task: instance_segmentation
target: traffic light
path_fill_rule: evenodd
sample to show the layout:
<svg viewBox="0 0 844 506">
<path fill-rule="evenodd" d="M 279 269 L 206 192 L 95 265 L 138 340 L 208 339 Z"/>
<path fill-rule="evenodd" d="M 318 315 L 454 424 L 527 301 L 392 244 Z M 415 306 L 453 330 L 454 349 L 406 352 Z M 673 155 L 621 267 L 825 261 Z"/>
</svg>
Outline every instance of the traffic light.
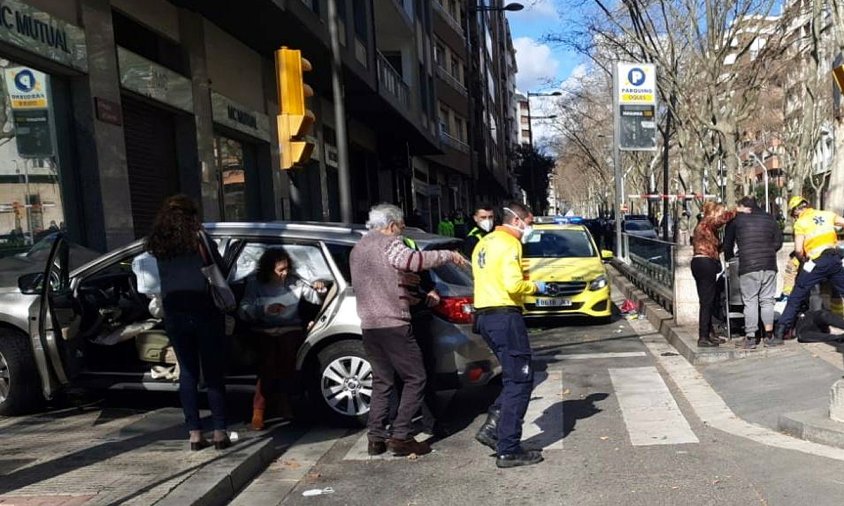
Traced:
<svg viewBox="0 0 844 506">
<path fill-rule="evenodd" d="M 290 169 L 295 165 L 308 162 L 314 147 L 313 143 L 305 141 L 303 136 L 309 133 L 315 121 L 315 117 L 312 111 L 308 110 L 305 101 L 309 97 L 313 96 L 313 89 L 303 81 L 303 73 L 312 69 L 310 62 L 301 56 L 301 51 L 281 47 L 275 54 L 279 108 L 279 113 L 277 117 L 278 135 L 281 159 L 281 168 Z"/>
</svg>

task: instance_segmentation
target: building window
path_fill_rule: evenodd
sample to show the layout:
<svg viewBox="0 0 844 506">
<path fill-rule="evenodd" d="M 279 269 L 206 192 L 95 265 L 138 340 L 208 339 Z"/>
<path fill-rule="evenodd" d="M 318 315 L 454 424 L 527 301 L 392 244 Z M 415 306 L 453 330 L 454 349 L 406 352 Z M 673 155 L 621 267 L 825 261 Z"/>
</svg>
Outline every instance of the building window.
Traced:
<svg viewBox="0 0 844 506">
<path fill-rule="evenodd" d="M 441 132 L 450 135 L 450 117 L 449 110 L 441 105 L 439 111 L 439 116 L 440 128 Z"/>
<path fill-rule="evenodd" d="M 464 119 L 459 117 L 455 116 L 455 137 L 462 142 L 466 142 L 466 133 L 465 126 L 466 124 Z"/>
<path fill-rule="evenodd" d="M 185 76 L 190 76 L 190 70 L 181 50 L 181 46 L 176 42 L 161 36 L 152 30 L 121 13 L 117 11 L 112 11 L 112 16 L 115 44 L 147 59 Z"/>
<path fill-rule="evenodd" d="M 244 149 L 241 142 L 222 136 L 216 136 L 214 142 L 215 158 L 221 179 L 221 196 L 222 218 L 226 221 L 244 221 L 247 217 L 246 194 L 246 173 L 244 163 Z"/>
<path fill-rule="evenodd" d="M 462 71 L 463 65 L 461 60 L 454 55 L 452 55 L 451 62 L 451 73 L 454 78 L 462 83 L 462 77 L 463 73 Z"/>
<path fill-rule="evenodd" d="M 434 50 L 434 60 L 440 67 L 445 67 L 446 63 L 446 52 L 445 48 L 442 43 L 436 42 Z"/>
<path fill-rule="evenodd" d="M 364 41 L 368 40 L 368 27 L 367 4 L 366 0 L 354 0 L 353 4 L 354 16 L 354 26 L 356 35 L 362 40 Z"/>
</svg>

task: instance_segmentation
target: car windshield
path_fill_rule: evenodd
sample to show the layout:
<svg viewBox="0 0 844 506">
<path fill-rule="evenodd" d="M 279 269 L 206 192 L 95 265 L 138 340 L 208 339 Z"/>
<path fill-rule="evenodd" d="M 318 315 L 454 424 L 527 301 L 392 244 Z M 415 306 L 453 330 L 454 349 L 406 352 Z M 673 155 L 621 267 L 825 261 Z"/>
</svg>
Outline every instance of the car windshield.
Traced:
<svg viewBox="0 0 844 506">
<path fill-rule="evenodd" d="M 588 233 L 584 230 L 558 230 L 534 229 L 523 248 L 523 258 L 575 258 L 594 257 L 596 254 Z"/>
<path fill-rule="evenodd" d="M 625 223 L 625 229 L 627 230 L 640 231 L 644 231 L 653 230 L 653 226 L 649 223 L 644 221 L 632 221 Z"/>
</svg>

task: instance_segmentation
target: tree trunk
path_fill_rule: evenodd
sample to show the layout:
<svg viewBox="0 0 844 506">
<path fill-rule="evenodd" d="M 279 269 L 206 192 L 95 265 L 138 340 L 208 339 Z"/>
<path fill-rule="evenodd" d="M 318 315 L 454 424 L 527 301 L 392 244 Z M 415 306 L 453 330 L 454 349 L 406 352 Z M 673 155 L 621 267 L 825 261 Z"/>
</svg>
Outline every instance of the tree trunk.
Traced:
<svg viewBox="0 0 844 506">
<path fill-rule="evenodd" d="M 826 208 L 840 214 L 844 211 L 844 117 L 840 117 L 835 120 L 834 127 L 834 136 L 835 142 L 834 155 L 829 183 L 829 196 Z"/>
</svg>

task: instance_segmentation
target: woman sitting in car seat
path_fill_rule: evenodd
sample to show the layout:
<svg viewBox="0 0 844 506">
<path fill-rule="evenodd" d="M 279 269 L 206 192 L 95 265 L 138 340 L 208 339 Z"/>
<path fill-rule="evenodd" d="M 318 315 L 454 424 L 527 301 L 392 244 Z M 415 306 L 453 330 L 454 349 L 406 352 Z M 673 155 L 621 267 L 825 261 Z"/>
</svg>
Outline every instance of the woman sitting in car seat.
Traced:
<svg viewBox="0 0 844 506">
<path fill-rule="evenodd" d="M 295 371 L 296 355 L 305 338 L 305 326 L 300 317 L 299 306 L 301 298 L 313 304 L 320 304 L 327 288 L 324 281 L 308 282 L 296 276 L 289 254 L 283 248 L 272 248 L 264 252 L 258 263 L 257 270 L 247 280 L 245 294 L 239 306 L 239 316 L 250 324 L 257 337 L 260 356 L 258 367 L 259 380 L 253 402 L 252 428 L 256 430 L 263 430 L 267 399 L 278 403 L 279 415 L 288 419 L 292 418 L 292 411 L 289 400 Z"/>
</svg>

